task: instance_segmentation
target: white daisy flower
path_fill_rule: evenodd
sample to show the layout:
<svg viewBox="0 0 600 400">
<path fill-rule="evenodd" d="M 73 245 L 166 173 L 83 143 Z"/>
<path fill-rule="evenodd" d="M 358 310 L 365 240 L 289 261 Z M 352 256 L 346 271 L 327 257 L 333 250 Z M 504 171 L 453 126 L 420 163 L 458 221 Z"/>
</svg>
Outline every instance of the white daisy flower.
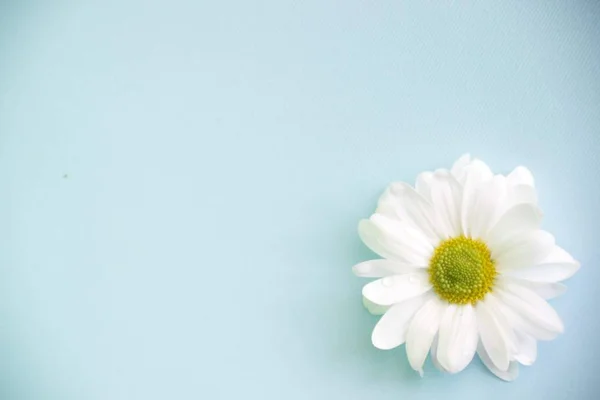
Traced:
<svg viewBox="0 0 600 400">
<path fill-rule="evenodd" d="M 564 250 L 556 245 L 553 235 L 540 229 L 542 214 L 538 207 L 533 177 L 527 168 L 518 167 L 507 176 L 493 174 L 485 163 L 466 154 L 456 162 L 450 171 L 441 169 L 434 172 L 423 172 L 417 178 L 415 188 L 405 183 L 392 183 L 380 198 L 376 212 L 370 218 L 359 222 L 359 233 L 363 242 L 383 259 L 362 262 L 352 268 L 357 277 L 378 278 L 363 287 L 363 302 L 370 312 L 383 315 L 373 330 L 372 341 L 376 348 L 391 349 L 405 343 L 408 360 L 412 368 L 423 375 L 423 365 L 429 351 L 434 365 L 447 373 L 457 373 L 464 369 L 477 353 L 485 365 L 499 378 L 509 381 L 518 377 L 518 364 L 531 365 L 537 357 L 537 340 L 551 340 L 564 331 L 563 322 L 546 300 L 562 294 L 566 288 L 559 282 L 572 276 L 579 268 L 579 263 Z"/>
</svg>

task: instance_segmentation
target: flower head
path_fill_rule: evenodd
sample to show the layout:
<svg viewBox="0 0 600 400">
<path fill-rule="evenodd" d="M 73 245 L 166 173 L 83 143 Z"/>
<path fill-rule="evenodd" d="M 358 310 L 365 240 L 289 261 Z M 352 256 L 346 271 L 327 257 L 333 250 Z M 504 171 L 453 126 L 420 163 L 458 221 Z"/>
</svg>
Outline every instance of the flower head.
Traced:
<svg viewBox="0 0 600 400">
<path fill-rule="evenodd" d="M 518 167 L 507 176 L 493 174 L 484 162 L 465 155 L 456 162 L 450 171 L 442 169 L 419 174 L 414 188 L 404 183 L 393 183 L 384 192 L 373 215 L 359 224 L 359 236 L 368 247 L 383 258 L 358 264 L 352 269 L 358 277 L 379 278 L 363 287 L 363 301 L 368 310 L 375 314 L 384 314 L 373 330 L 372 343 L 380 349 L 391 349 L 405 343 L 410 366 L 422 375 L 425 358 L 430 352 L 434 366 L 452 374 L 462 371 L 477 353 L 485 365 L 498 377 L 505 380 L 514 380 L 518 373 L 518 364 L 531 365 L 537 357 L 537 340 L 551 340 L 564 331 L 562 321 L 546 300 L 560 295 L 566 288 L 558 282 L 571 277 L 579 268 L 579 263 L 564 250 L 556 245 L 553 236 L 540 228 L 542 214 L 537 205 L 537 196 L 532 175 L 525 167 Z"/>
</svg>

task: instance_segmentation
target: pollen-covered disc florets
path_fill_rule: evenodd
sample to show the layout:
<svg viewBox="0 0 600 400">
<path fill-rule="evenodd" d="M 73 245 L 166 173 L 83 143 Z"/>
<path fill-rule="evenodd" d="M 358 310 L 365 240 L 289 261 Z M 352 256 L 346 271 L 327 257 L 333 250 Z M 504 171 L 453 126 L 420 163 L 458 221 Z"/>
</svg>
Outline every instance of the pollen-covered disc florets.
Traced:
<svg viewBox="0 0 600 400">
<path fill-rule="evenodd" d="M 474 304 L 483 299 L 487 293 L 492 290 L 497 273 L 489 249 L 481 240 L 460 236 L 443 241 L 435 250 L 429 264 L 429 278 L 435 292 L 442 298 L 450 303 L 457 304 Z"/>
</svg>

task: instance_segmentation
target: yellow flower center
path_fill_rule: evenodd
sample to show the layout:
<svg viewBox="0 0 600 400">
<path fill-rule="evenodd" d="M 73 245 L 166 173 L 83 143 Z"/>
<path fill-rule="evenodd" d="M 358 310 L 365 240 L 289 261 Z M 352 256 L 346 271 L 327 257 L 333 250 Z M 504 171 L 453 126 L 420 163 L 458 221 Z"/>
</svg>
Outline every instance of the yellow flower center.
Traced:
<svg viewBox="0 0 600 400">
<path fill-rule="evenodd" d="M 481 300 L 492 290 L 497 273 L 489 249 L 485 243 L 478 239 L 474 239 L 463 236 L 444 240 L 435 250 L 429 264 L 429 279 L 437 295 L 450 303 L 457 304 L 474 304 Z"/>
</svg>

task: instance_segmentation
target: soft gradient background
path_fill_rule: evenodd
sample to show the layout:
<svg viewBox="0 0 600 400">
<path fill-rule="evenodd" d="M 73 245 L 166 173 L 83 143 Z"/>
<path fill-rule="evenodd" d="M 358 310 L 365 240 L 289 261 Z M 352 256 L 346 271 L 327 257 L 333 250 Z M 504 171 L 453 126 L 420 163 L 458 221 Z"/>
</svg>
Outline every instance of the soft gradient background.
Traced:
<svg viewBox="0 0 600 400">
<path fill-rule="evenodd" d="M 0 14 L 0 394 L 1 400 L 326 399 L 543 399 L 595 399 L 600 365 L 599 305 L 600 152 L 600 3 L 592 1 L 280 1 L 1 1 Z M 372 348 L 369 335 L 377 319 L 362 309 L 360 291 L 365 282 L 351 275 L 351 265 L 373 257 L 355 234 L 358 220 L 369 215 L 386 184 L 394 180 L 412 180 L 422 170 L 448 166 L 465 151 L 485 159 L 496 171 L 507 172 L 522 162 L 536 174 L 547 229 L 583 263 L 579 274 L 570 281 L 568 294 L 552 302 L 566 322 L 566 333 L 554 342 L 541 344 L 538 362 L 510 385 L 497 380 L 477 361 L 457 377 L 441 375 L 428 363 L 424 380 L 408 367 L 403 348 L 385 352 Z"/>
</svg>

